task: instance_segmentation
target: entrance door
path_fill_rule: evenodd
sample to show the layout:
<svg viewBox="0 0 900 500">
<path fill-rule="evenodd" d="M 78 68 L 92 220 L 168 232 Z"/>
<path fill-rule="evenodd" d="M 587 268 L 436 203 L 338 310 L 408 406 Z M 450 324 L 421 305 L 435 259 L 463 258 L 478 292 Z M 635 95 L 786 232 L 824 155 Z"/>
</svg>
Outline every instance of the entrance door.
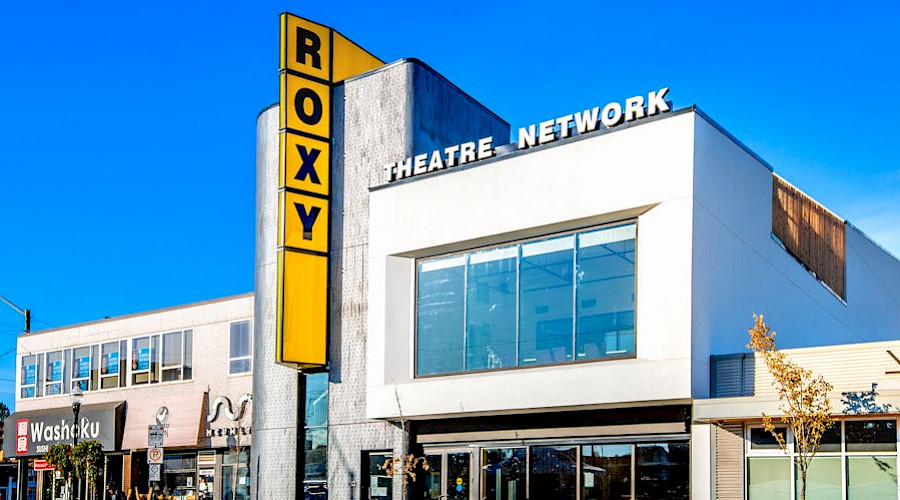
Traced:
<svg viewBox="0 0 900 500">
<path fill-rule="evenodd" d="M 469 500 L 471 453 L 467 450 L 427 450 L 425 456 L 430 469 L 424 477 L 424 499 L 429 500 Z"/>
<path fill-rule="evenodd" d="M 482 457 L 483 466 L 482 475 L 482 491 L 484 500 L 522 500 L 526 499 L 527 454 L 526 447 L 506 448 L 484 449 Z"/>
<path fill-rule="evenodd" d="M 392 479 L 384 469 L 384 465 L 393 455 L 389 452 L 369 452 L 363 456 L 367 463 L 366 472 L 363 483 L 363 499 L 368 500 L 389 500 L 393 497 L 392 490 Z"/>
</svg>

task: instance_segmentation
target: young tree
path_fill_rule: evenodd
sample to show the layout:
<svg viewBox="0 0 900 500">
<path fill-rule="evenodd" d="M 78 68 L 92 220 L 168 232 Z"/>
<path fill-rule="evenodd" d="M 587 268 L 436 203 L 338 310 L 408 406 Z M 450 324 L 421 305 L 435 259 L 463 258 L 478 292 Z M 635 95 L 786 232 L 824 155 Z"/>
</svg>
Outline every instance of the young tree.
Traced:
<svg viewBox="0 0 900 500">
<path fill-rule="evenodd" d="M 763 315 L 754 315 L 755 324 L 749 331 L 750 341 L 747 346 L 763 359 L 769 372 L 773 377 L 773 384 L 777 391 L 781 402 L 780 409 L 783 414 L 779 420 L 790 429 L 794 437 L 795 447 L 795 461 L 800 481 L 800 500 L 806 500 L 807 473 L 813 458 L 818 450 L 822 436 L 834 422 L 830 416 L 831 407 L 828 395 L 833 387 L 821 375 L 815 376 L 812 371 L 801 367 L 792 362 L 785 354 L 777 349 L 774 338 L 776 334 L 765 324 Z M 772 418 L 764 413 L 762 414 L 764 428 L 774 436 L 782 450 L 788 451 L 786 440 L 783 433 L 777 431 Z"/>
<path fill-rule="evenodd" d="M 401 494 L 402 498 L 406 499 L 409 493 L 408 489 L 411 484 L 415 483 L 418 470 L 429 471 L 431 467 L 424 456 L 416 457 L 413 453 L 403 454 L 398 457 L 392 453 L 392 458 L 388 459 L 378 468 L 386 473 L 385 475 L 392 478 L 396 476 L 401 477 L 401 485 L 402 489 Z M 398 390 L 395 382 L 394 386 L 395 398 L 398 409 L 400 429 L 408 436 L 410 429 L 404 416 Z M 407 442 L 408 447 L 412 442 Z"/>
<path fill-rule="evenodd" d="M 67 492 L 71 492 L 71 486 L 75 466 L 72 455 L 72 446 L 66 443 L 59 443 L 49 446 L 44 458 L 53 469 L 61 475 L 65 482 Z M 54 480 L 54 489 L 55 487 L 55 478 Z"/>
<path fill-rule="evenodd" d="M 89 498 L 96 498 L 98 490 L 100 492 L 99 483 L 102 477 L 103 465 L 103 460 L 102 447 L 101 443 L 95 440 L 79 441 L 72 449 L 71 455 L 75 474 L 78 479 L 85 481 L 87 488 Z"/>
</svg>

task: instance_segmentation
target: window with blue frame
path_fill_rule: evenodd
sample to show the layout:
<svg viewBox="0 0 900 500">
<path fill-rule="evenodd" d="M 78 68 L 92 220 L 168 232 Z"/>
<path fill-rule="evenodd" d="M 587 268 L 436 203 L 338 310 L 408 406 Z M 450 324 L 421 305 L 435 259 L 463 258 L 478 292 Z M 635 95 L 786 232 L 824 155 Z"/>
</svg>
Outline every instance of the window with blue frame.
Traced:
<svg viewBox="0 0 900 500">
<path fill-rule="evenodd" d="M 445 256 L 421 259 L 417 263 L 416 322 L 416 374 L 420 376 L 523 366 L 631 357 L 635 355 L 635 270 L 636 224 L 632 222 L 551 236 Z"/>
</svg>

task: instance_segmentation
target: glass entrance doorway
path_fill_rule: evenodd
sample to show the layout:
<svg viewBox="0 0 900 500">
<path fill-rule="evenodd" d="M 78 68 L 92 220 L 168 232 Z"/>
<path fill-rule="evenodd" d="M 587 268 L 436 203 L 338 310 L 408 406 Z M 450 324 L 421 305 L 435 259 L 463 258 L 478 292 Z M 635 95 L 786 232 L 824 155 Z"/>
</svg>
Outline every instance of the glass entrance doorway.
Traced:
<svg viewBox="0 0 900 500">
<path fill-rule="evenodd" d="M 429 470 L 424 478 L 425 500 L 469 500 L 471 453 L 467 450 L 450 450 L 426 450 L 425 457 L 429 466 Z"/>
</svg>

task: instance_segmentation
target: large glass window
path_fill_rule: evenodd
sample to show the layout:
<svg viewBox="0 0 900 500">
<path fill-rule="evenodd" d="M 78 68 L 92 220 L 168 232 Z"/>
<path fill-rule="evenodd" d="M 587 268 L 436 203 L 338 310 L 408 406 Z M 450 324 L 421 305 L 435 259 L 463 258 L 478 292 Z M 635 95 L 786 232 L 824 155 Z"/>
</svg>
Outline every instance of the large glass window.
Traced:
<svg viewBox="0 0 900 500">
<path fill-rule="evenodd" d="M 519 339 L 519 360 L 522 365 L 533 364 L 558 363 L 572 360 L 573 339 L 574 263 L 574 235 L 523 244 L 521 250 L 521 269 Z"/>
<path fill-rule="evenodd" d="M 417 373 L 423 375 L 462 371 L 464 364 L 464 321 L 465 257 L 453 257 L 419 262 L 418 269 L 417 327 Z"/>
<path fill-rule="evenodd" d="M 37 355 L 33 355 L 21 356 L 20 383 L 20 398 L 29 398 L 36 397 L 36 391 L 38 372 Z"/>
<path fill-rule="evenodd" d="M 116 388 L 120 386 L 124 387 L 126 383 L 125 375 L 126 365 L 127 341 L 113 341 L 101 345 L 100 374 L 100 389 L 107 389 Z"/>
<path fill-rule="evenodd" d="M 841 467 L 841 457 L 827 456 L 817 456 L 813 458 L 807 473 L 807 484 L 806 499 L 811 500 L 842 500 Z M 795 498 L 799 500 L 801 485 L 798 468 L 795 472 Z"/>
<path fill-rule="evenodd" d="M 230 324 L 229 347 L 229 374 L 249 373 L 252 368 L 252 343 L 251 322 L 247 320 Z"/>
<path fill-rule="evenodd" d="M 393 498 L 393 482 L 392 477 L 387 475 L 385 463 L 392 458 L 392 454 L 385 452 L 371 452 L 366 455 L 368 466 L 368 470 L 363 482 L 365 500 L 387 500 Z"/>
<path fill-rule="evenodd" d="M 516 289 L 517 277 L 515 248 L 506 247 L 470 254 L 467 271 L 466 302 L 466 369 L 471 370 L 479 370 L 515 366 L 516 352 Z"/>
<path fill-rule="evenodd" d="M 417 267 L 416 374 L 426 375 L 608 358 L 635 356 L 635 264 L 636 224 L 629 223 L 469 252 L 459 255 L 420 260 Z"/>
<path fill-rule="evenodd" d="M 652 500 L 689 500 L 689 468 L 689 445 L 685 443 L 658 443 L 656 444 L 640 444 L 636 446 L 636 476 L 635 493 L 637 498 Z"/>
<path fill-rule="evenodd" d="M 845 422 L 846 442 L 847 452 L 897 451 L 897 441 L 896 422 L 885 420 L 863 421 L 856 421 L 850 420 Z"/>
<path fill-rule="evenodd" d="M 634 226 L 622 226 L 612 229 L 578 234 L 578 253 L 576 274 L 578 295 L 576 299 L 577 319 L 576 347 L 577 359 L 591 359 L 626 356 L 635 353 L 635 323 L 634 319 L 635 299 L 635 235 Z"/>
<path fill-rule="evenodd" d="M 64 364 L 64 358 L 63 351 L 54 351 L 46 354 L 46 367 L 44 393 L 47 395 L 52 395 L 61 394 L 64 386 L 63 382 Z"/>
<path fill-rule="evenodd" d="M 156 344 L 158 343 L 158 336 L 149 336 L 132 339 L 131 368 L 131 381 L 132 385 L 137 385 L 158 382 L 158 369 Z"/>
<path fill-rule="evenodd" d="M 898 500 L 897 447 L 896 419 L 877 419 L 865 420 L 850 419 L 836 422 L 823 436 L 819 449 L 808 470 L 806 498 L 812 500 Z M 789 451 L 784 452 L 764 429 L 755 426 L 746 433 L 750 445 L 747 451 L 747 484 L 748 500 L 762 500 L 799 499 L 801 486 L 799 470 L 794 463 L 797 451 L 793 438 L 785 428 L 778 429 L 785 434 Z"/>
<path fill-rule="evenodd" d="M 305 393 L 304 397 L 305 419 L 305 439 L 304 452 L 305 456 L 304 489 L 307 493 L 320 492 L 324 495 L 327 491 L 327 468 L 328 408 L 328 373 L 318 373 L 305 375 Z"/>
<path fill-rule="evenodd" d="M 526 498 L 527 461 L 526 448 L 500 448 L 483 450 L 483 497 L 487 500 L 522 500 Z"/>
<path fill-rule="evenodd" d="M 789 499 L 791 495 L 791 475 L 790 459 L 786 457 L 753 457 L 748 459 L 747 471 L 748 475 L 748 500 L 764 500 Z"/>
<path fill-rule="evenodd" d="M 176 381 L 181 379 L 182 370 L 183 342 L 182 332 L 167 333 L 162 335 L 162 381 Z"/>
<path fill-rule="evenodd" d="M 530 498 L 537 498 L 549 500 L 575 500 L 576 496 L 577 464 L 577 446 L 535 446 L 530 448 L 530 481 L 529 486 Z"/>
<path fill-rule="evenodd" d="M 91 350 L 90 346 L 86 346 L 73 349 L 72 369 L 71 378 L 72 376 L 72 385 L 73 389 L 77 387 L 84 391 L 90 390 L 91 368 Z"/>
<path fill-rule="evenodd" d="M 582 500 L 616 500 L 631 497 L 631 479 L 632 445 L 612 444 L 610 445 L 582 446 Z"/>
<path fill-rule="evenodd" d="M 889 500 L 898 498 L 897 461 L 897 456 L 885 456 L 874 455 L 870 456 L 847 456 L 847 500 Z"/>
<path fill-rule="evenodd" d="M 249 450 L 244 449 L 238 452 L 231 450 L 225 452 L 223 457 L 222 472 L 222 486 L 223 494 L 221 500 L 231 500 L 235 499 L 244 500 L 250 500 L 250 474 L 249 463 L 250 455 Z"/>
</svg>

